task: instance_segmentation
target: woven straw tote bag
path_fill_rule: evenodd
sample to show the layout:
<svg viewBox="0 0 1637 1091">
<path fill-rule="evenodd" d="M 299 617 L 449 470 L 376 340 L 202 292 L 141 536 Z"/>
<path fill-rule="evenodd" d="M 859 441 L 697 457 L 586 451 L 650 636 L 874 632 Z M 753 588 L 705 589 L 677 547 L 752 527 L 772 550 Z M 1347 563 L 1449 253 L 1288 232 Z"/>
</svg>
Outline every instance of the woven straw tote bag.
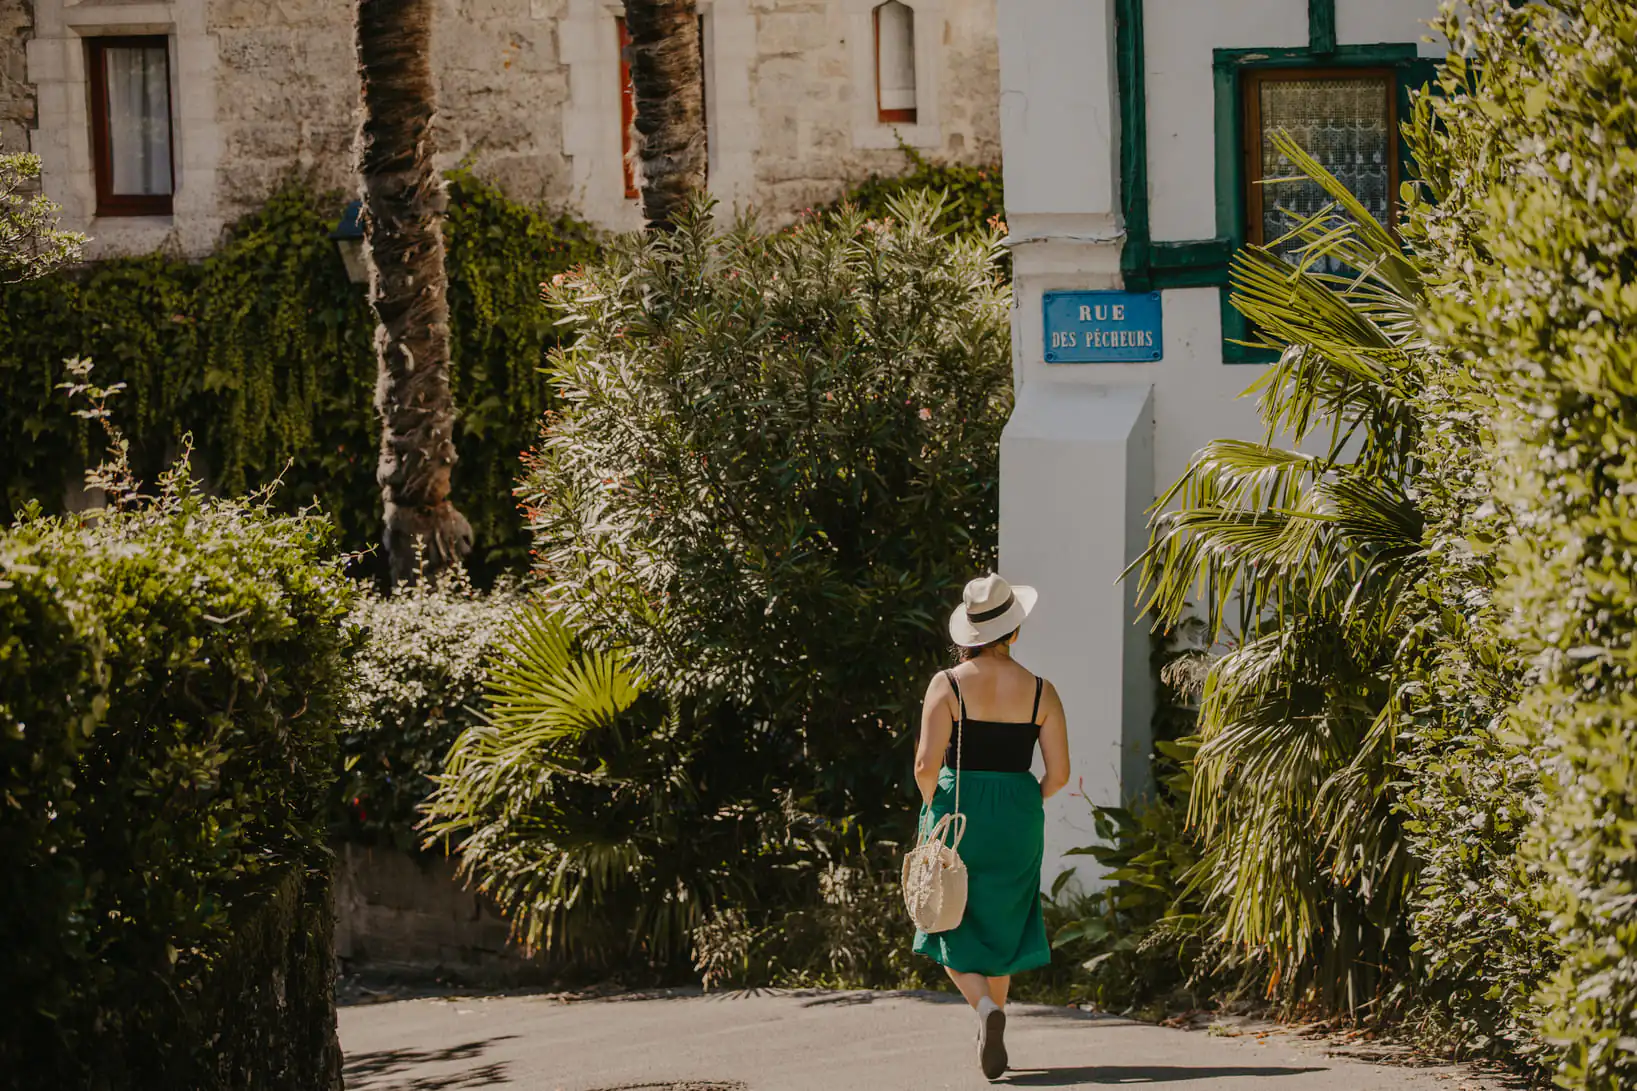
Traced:
<svg viewBox="0 0 1637 1091">
<path fill-rule="evenodd" d="M 958 846 L 965 832 L 966 818 L 960 811 L 961 753 L 965 722 L 964 700 L 951 677 L 960 706 L 960 721 L 956 738 L 957 746 L 954 810 L 920 833 L 915 847 L 905 855 L 902 868 L 901 889 L 909 915 L 916 928 L 928 935 L 948 931 L 960 925 L 968 896 L 968 873 L 958 854 Z"/>
</svg>

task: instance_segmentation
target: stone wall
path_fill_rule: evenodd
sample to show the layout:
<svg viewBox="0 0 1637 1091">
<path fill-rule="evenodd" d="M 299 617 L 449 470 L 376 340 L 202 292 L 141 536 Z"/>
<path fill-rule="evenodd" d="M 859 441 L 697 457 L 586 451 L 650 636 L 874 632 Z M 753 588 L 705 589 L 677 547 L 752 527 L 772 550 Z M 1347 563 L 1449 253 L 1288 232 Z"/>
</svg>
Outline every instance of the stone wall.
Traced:
<svg viewBox="0 0 1637 1091">
<path fill-rule="evenodd" d="M 880 126 L 874 119 L 872 0 L 838 3 L 833 0 L 765 0 L 756 11 L 757 56 L 752 79 L 755 120 L 762 136 L 755 172 L 756 203 L 779 217 L 831 200 L 852 183 L 872 173 L 896 173 L 905 168 L 898 138 L 935 157 L 966 162 L 992 162 L 999 159 L 999 73 L 993 0 L 947 0 L 943 3 L 916 2 L 917 64 L 921 94 L 919 126 Z"/>
<path fill-rule="evenodd" d="M 96 236 L 93 255 L 150 250 L 164 244 L 197 254 L 213 247 L 222 225 L 258 206 L 281 183 L 294 177 L 322 189 L 350 190 L 356 98 L 351 0 L 101 0 L 0 0 L 0 134 L 10 145 L 39 110 L 30 141 L 45 160 L 45 187 L 65 208 L 65 224 Z M 990 162 L 999 156 L 998 79 L 993 0 L 915 0 L 918 124 L 886 127 L 874 119 L 872 0 L 699 0 L 705 35 L 711 190 L 728 206 L 756 205 L 777 222 L 832 197 L 871 172 L 897 172 L 905 165 L 900 139 L 937 157 Z M 623 9 L 619 0 L 441 0 L 434 30 L 434 65 L 439 79 L 438 158 L 445 167 L 465 160 L 515 198 L 556 204 L 608 228 L 638 227 L 638 202 L 623 195 L 619 122 L 619 63 L 615 18 Z M 178 183 L 175 218 L 94 220 L 82 37 L 106 33 L 169 33 L 172 40 Z"/>
<path fill-rule="evenodd" d="M 348 189 L 351 183 L 357 97 L 351 0 L 209 0 L 207 23 L 218 44 L 218 119 L 224 142 L 218 197 L 229 220 L 256 207 L 286 178 L 297 177 L 322 189 Z M 529 201 L 566 197 L 560 122 L 567 77 L 556 55 L 550 16 L 554 5 L 543 0 L 448 0 L 439 7 L 433 35 L 439 111 L 434 136 L 440 162 L 449 166 L 472 154 L 480 170 L 516 198 Z"/>
<path fill-rule="evenodd" d="M 509 939 L 509 925 L 487 898 L 463 889 L 450 859 L 384 847 L 372 847 L 343 842 L 334 845 L 335 951 L 343 972 L 412 979 L 436 979 L 463 984 L 490 985 L 533 983 L 550 978 L 544 963 L 529 959 Z"/>
<path fill-rule="evenodd" d="M 26 80 L 25 38 L 32 30 L 32 6 L 29 0 L 0 0 L 0 150 L 12 152 L 28 151 L 28 130 L 33 127 L 35 112 L 35 96 L 33 88 Z"/>
</svg>

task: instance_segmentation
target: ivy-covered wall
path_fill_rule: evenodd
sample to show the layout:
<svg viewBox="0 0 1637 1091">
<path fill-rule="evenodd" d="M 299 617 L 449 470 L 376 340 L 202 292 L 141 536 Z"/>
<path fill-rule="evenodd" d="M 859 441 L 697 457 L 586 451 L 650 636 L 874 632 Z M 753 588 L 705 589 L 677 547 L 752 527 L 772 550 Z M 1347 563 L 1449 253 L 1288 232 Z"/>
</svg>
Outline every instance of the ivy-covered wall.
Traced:
<svg viewBox="0 0 1637 1091">
<path fill-rule="evenodd" d="M 131 441 L 134 465 L 148 475 L 166 464 L 187 432 L 194 438 L 198 472 L 219 492 L 236 493 L 283 478 L 274 501 L 287 509 L 315 502 L 339 525 L 346 549 L 367 549 L 379 534 L 379 497 L 374 478 L 379 430 L 372 406 L 374 387 L 373 324 L 361 286 L 349 283 L 330 232 L 343 201 L 288 188 L 236 226 L 218 250 L 199 263 L 161 254 L 99 263 L 74 273 L 0 288 L 0 447 L 11 454 L 0 466 L 0 490 L 8 513 L 34 498 L 52 512 L 78 491 L 88 434 L 58 390 L 65 358 L 91 357 L 101 382 L 124 381 L 128 392 L 114 403 L 116 421 Z M 452 173 L 447 231 L 453 347 L 451 377 L 460 414 L 454 496 L 478 535 L 472 565 L 480 578 L 526 559 L 526 545 L 510 492 L 520 450 L 531 445 L 551 393 L 539 366 L 558 333 L 538 298 L 539 281 L 595 255 L 597 235 L 582 223 L 519 205 L 467 172 Z"/>
<path fill-rule="evenodd" d="M 8 515 L 33 498 L 53 512 L 79 493 L 89 434 L 58 391 L 66 358 L 92 358 L 100 382 L 125 382 L 127 391 L 113 403 L 116 422 L 131 441 L 133 462 L 148 477 L 167 464 L 191 432 L 197 471 L 218 492 L 233 494 L 282 479 L 273 501 L 287 510 L 315 502 L 340 527 L 345 548 L 365 551 L 378 541 L 380 502 L 374 477 L 379 430 L 374 411 L 373 323 L 362 286 L 350 283 L 329 232 L 341 214 L 343 199 L 288 186 L 232 229 L 218 250 L 200 262 L 165 253 L 100 262 L 72 273 L 0 288 L 0 451 L 0 499 Z M 539 283 L 597 255 L 600 236 L 585 223 L 511 201 L 493 185 L 464 170 L 451 172 L 447 225 L 454 394 L 459 414 L 455 500 L 478 534 L 471 569 L 483 585 L 500 569 L 525 567 L 528 549 L 511 493 L 521 451 L 532 445 L 552 392 L 540 366 L 561 332 L 539 299 Z M 1003 213 L 1000 167 L 942 163 L 908 149 L 908 173 L 868 177 L 844 197 L 872 216 L 886 216 L 888 199 L 910 190 L 929 188 L 946 193 L 951 208 L 944 221 L 958 230 L 980 230 Z"/>
</svg>

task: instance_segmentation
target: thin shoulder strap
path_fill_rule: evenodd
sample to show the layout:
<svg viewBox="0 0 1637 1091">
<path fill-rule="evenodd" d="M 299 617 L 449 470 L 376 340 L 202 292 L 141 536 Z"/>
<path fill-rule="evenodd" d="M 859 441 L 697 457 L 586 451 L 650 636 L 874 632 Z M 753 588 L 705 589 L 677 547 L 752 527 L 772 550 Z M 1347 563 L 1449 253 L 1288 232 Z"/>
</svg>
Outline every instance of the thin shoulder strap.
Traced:
<svg viewBox="0 0 1637 1091">
<path fill-rule="evenodd" d="M 1044 679 L 1037 675 L 1036 682 L 1034 704 L 1030 719 L 1031 723 L 1037 723 L 1039 710 L 1043 689 Z"/>
<path fill-rule="evenodd" d="M 952 688 L 957 699 L 960 711 L 959 721 L 963 723 L 966 716 L 964 704 L 964 698 L 952 671 L 947 669 L 943 671 Z"/>
<path fill-rule="evenodd" d="M 960 713 L 960 718 L 955 730 L 956 755 L 955 780 L 954 814 L 960 817 L 960 787 L 962 768 L 964 761 L 962 752 L 966 714 L 964 700 L 952 671 L 946 669 L 945 673 L 957 697 Z M 963 824 L 965 819 L 959 819 Z M 957 845 L 959 839 L 957 834 Z"/>
</svg>

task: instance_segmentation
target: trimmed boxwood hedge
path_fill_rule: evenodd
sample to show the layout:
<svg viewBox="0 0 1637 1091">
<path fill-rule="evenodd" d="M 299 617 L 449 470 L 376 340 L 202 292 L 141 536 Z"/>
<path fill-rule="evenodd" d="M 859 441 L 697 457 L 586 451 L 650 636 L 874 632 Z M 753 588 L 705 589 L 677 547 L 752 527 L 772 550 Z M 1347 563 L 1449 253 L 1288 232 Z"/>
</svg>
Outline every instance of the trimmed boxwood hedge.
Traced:
<svg viewBox="0 0 1637 1091">
<path fill-rule="evenodd" d="M 0 903 L 0 993 L 9 1011 L 0 1024 L 0 1068 L 20 1086 L 47 1088 L 327 1088 L 340 1086 L 333 1006 L 325 803 L 336 765 L 336 734 L 346 674 L 345 616 L 354 592 L 334 559 L 334 530 L 322 517 L 276 515 L 255 503 L 207 500 L 173 477 L 157 499 L 64 519 L 29 514 L 0 536 L 0 855 L 8 864 L 8 891 Z"/>
</svg>

